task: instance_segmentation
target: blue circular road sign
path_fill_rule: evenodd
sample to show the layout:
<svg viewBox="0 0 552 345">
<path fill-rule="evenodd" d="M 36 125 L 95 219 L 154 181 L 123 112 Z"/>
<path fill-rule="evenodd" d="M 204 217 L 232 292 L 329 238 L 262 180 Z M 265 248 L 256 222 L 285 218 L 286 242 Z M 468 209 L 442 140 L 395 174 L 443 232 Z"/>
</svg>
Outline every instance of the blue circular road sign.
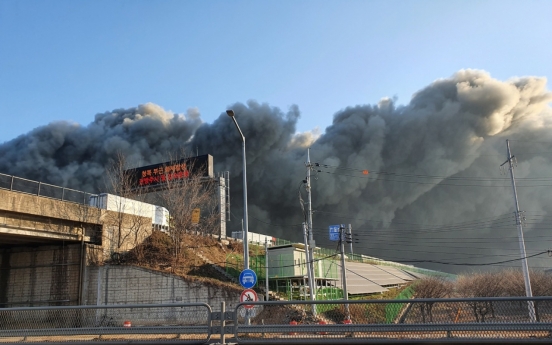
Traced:
<svg viewBox="0 0 552 345">
<path fill-rule="evenodd" d="M 257 277 L 254 271 L 250 269 L 244 269 L 240 274 L 239 279 L 240 283 L 243 287 L 247 289 L 251 288 L 255 285 L 257 281 Z"/>
</svg>

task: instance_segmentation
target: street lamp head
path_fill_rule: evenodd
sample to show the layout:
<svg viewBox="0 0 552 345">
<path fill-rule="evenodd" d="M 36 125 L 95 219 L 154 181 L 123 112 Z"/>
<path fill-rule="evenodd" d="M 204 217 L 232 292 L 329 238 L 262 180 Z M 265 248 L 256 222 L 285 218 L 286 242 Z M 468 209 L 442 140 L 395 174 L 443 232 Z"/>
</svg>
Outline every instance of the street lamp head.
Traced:
<svg viewBox="0 0 552 345">
<path fill-rule="evenodd" d="M 227 115 L 231 117 L 234 117 L 235 115 L 233 111 L 234 110 L 226 110 Z"/>
</svg>

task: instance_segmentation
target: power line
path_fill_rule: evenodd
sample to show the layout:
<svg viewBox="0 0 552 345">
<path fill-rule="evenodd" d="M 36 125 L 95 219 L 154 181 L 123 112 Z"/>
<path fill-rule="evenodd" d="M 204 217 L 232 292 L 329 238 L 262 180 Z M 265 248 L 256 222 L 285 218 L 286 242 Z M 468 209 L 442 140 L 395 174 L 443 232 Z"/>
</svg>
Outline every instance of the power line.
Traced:
<svg viewBox="0 0 552 345">
<path fill-rule="evenodd" d="M 289 227 L 302 226 L 302 224 L 275 224 L 267 222 L 264 221 L 253 216 L 249 215 L 249 217 L 255 220 L 264 224 L 265 224 L 276 227 Z"/>
<path fill-rule="evenodd" d="M 278 268 L 299 267 L 303 265 L 307 265 L 310 261 L 305 261 L 302 263 L 297 263 L 289 265 L 267 266 L 269 267 L 267 268 L 273 268 L 271 269 Z M 336 256 L 338 254 L 336 253 L 321 258 L 313 259 L 312 262 L 315 263 L 319 261 L 327 260 L 328 259 Z M 227 261 L 222 262 L 214 263 L 216 265 L 227 264 Z M 241 257 L 237 256 L 235 257 L 239 258 Z M 200 267 L 202 266 L 198 266 L 196 267 Z"/>
<path fill-rule="evenodd" d="M 495 262 L 487 263 L 476 264 L 462 263 L 458 263 L 444 262 L 433 260 L 426 260 L 410 261 L 411 263 L 420 262 L 428 262 L 441 264 L 448 265 L 472 266 L 484 266 L 495 265 L 505 263 L 518 261 L 523 260 L 544 254 L 548 252 L 549 251 L 544 251 L 539 253 L 521 258 L 514 259 Z"/>
<path fill-rule="evenodd" d="M 514 218 L 510 213 L 506 214 L 499 215 L 492 217 L 488 217 L 477 220 L 472 220 L 465 222 L 454 224 L 448 224 L 432 225 L 435 227 L 441 227 L 454 226 L 462 224 L 471 224 L 483 222 L 489 222 L 506 217 L 506 216 Z M 353 215 L 336 212 L 332 212 L 320 210 L 316 210 L 315 213 L 335 214 L 350 218 L 351 219 L 362 220 L 366 221 L 379 223 L 383 223 L 385 221 L 362 218 L 358 218 Z M 425 224 L 412 223 L 396 222 L 394 220 L 393 224 L 403 224 L 407 225 L 416 226 L 427 225 Z"/>
<path fill-rule="evenodd" d="M 457 233 L 461 230 L 482 229 L 510 229 L 512 225 L 511 221 L 504 221 L 497 224 L 483 224 L 458 227 L 438 228 L 418 228 L 414 227 L 404 228 L 397 228 L 393 227 L 385 228 L 358 228 L 359 233 L 354 236 L 367 236 L 380 233 L 388 233 L 392 232 L 401 233 L 407 232 L 410 234 L 419 234 L 428 233 L 433 234 L 444 233 L 448 233 L 452 232 Z M 329 229 L 319 228 L 314 228 L 318 231 L 326 231 Z"/>
<path fill-rule="evenodd" d="M 405 173 L 400 173 L 385 171 L 370 171 L 370 174 L 382 175 L 387 176 L 410 177 L 429 179 L 451 180 L 468 181 L 491 182 L 502 181 L 509 182 L 509 178 L 495 177 L 476 177 L 470 176 L 438 175 L 413 174 Z M 335 165 L 319 164 L 320 168 L 331 168 L 341 170 L 362 172 L 367 170 L 336 166 Z M 516 178 L 516 180 L 533 181 L 552 181 L 552 177 L 540 177 L 536 178 L 528 177 L 523 178 Z"/>
<path fill-rule="evenodd" d="M 521 258 L 514 259 L 495 262 L 487 263 L 473 264 L 475 263 L 461 263 L 449 262 L 434 260 L 406 260 L 402 259 L 394 260 L 385 260 L 388 261 L 392 261 L 400 263 L 432 263 L 445 265 L 466 266 L 487 266 L 518 261 L 538 256 L 550 252 L 548 251 L 545 251 Z"/>
<path fill-rule="evenodd" d="M 484 177 L 456 176 L 452 175 L 448 176 L 413 174 L 400 173 L 384 171 L 374 171 L 371 173 L 379 176 L 374 178 L 368 176 L 368 170 L 363 170 L 352 168 L 325 164 L 315 163 L 316 166 L 322 169 L 326 169 L 343 170 L 349 172 L 362 172 L 362 175 L 354 175 L 331 171 L 317 170 L 318 173 L 323 173 L 356 178 L 365 178 L 371 181 L 383 181 L 404 183 L 424 185 L 443 186 L 466 187 L 501 188 L 509 188 L 508 184 L 497 185 L 492 183 L 503 183 L 509 180 L 505 178 Z M 527 178 L 518 178 L 519 182 L 552 182 L 552 177 L 539 177 L 535 178 L 529 177 Z M 437 182 L 427 182 L 386 178 L 381 176 L 394 177 L 402 177 L 420 179 L 437 179 Z M 552 187 L 552 184 L 532 184 L 526 185 L 518 183 L 518 188 Z M 469 184 L 463 182 L 489 182 L 486 184 Z M 458 183 L 450 183 L 456 181 Z"/>
<path fill-rule="evenodd" d="M 409 253 L 431 254 L 432 255 L 438 254 L 442 254 L 446 256 L 457 255 L 469 255 L 468 259 L 469 258 L 474 257 L 480 258 L 489 257 L 496 257 L 503 256 L 508 257 L 517 256 L 514 254 L 498 254 L 486 255 L 469 252 L 462 252 L 450 253 L 450 251 L 443 251 L 423 250 L 405 249 L 401 249 L 400 252 Z M 361 247 L 357 246 L 356 249 L 374 250 L 381 249 L 381 247 Z M 469 248 L 472 249 L 478 249 L 483 250 L 494 249 L 492 248 Z M 509 251 L 515 252 L 514 248 Z M 444 248 L 441 245 L 440 248 Z M 455 249 L 454 247 L 449 249 Z M 392 247 L 394 246 L 390 245 Z M 455 247 L 458 248 L 460 247 Z"/>
</svg>

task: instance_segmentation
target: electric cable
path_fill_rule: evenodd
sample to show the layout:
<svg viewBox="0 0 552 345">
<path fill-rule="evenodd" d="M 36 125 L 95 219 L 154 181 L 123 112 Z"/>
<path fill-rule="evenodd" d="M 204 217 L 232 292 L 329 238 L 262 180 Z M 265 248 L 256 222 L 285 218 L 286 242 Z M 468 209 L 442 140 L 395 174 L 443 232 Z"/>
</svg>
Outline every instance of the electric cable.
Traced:
<svg viewBox="0 0 552 345">
<path fill-rule="evenodd" d="M 253 216 L 249 215 L 249 217 L 261 223 L 269 225 L 275 227 L 293 227 L 300 226 L 303 224 L 275 224 L 267 222 L 264 221 L 257 218 Z"/>
<path fill-rule="evenodd" d="M 525 258 L 520 258 L 488 263 L 461 263 L 447 262 L 435 260 L 406 260 L 402 259 L 396 260 L 385 260 L 388 261 L 392 261 L 402 263 L 432 263 L 445 265 L 468 266 L 490 266 L 505 263 L 518 261 L 538 256 L 543 254 L 548 253 L 548 251 L 544 251 L 531 255 L 523 257 Z"/>
</svg>

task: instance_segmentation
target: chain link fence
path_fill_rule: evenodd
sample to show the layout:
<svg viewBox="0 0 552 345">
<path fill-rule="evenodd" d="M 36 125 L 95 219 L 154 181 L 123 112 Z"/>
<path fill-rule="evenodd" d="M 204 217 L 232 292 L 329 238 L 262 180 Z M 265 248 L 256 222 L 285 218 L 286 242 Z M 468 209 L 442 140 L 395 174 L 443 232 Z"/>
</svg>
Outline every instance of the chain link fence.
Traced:
<svg viewBox="0 0 552 345">
<path fill-rule="evenodd" d="M 211 308 L 206 304 L 172 304 L 85 306 L 18 308 L 0 309 L 0 343 L 63 343 L 72 344 L 80 342 L 90 343 L 95 341 L 108 342 L 149 342 L 153 340 L 171 343 L 195 343 L 200 344 L 207 343 L 211 336 L 210 328 L 211 324 Z"/>
<path fill-rule="evenodd" d="M 308 302 L 297 301 L 291 302 L 262 302 L 237 305 L 235 335 L 237 343 L 280 343 L 284 342 L 303 343 L 346 343 L 374 341 L 378 342 L 408 340 L 450 341 L 467 340 L 476 342 L 486 339 L 518 340 L 522 341 L 541 340 L 551 341 L 552 323 L 552 297 L 537 297 L 531 299 L 521 297 L 517 298 L 431 299 L 387 300 L 324 301 Z M 538 315 L 530 315 L 529 303 L 533 304 Z"/>
<path fill-rule="evenodd" d="M 552 297 L 512 297 L 508 298 L 435 299 L 310 301 L 250 302 L 240 304 L 232 311 L 213 312 L 207 304 L 166 304 L 8 308 L 0 309 L 0 344 L 130 344 L 164 343 L 168 344 L 191 343 L 199 344 L 218 343 L 259 344 L 282 343 L 312 343 L 322 344 L 435 342 L 444 343 L 470 342 L 475 343 L 492 340 L 496 342 L 552 342 Z"/>
</svg>

